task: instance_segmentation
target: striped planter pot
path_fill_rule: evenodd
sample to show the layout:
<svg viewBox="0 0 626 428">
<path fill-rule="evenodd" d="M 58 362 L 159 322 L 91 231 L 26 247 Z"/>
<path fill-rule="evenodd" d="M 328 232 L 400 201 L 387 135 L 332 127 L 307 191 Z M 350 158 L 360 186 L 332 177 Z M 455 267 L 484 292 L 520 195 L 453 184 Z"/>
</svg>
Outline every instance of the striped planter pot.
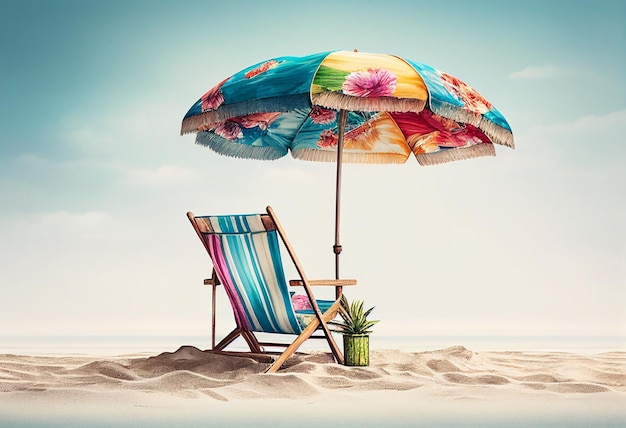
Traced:
<svg viewBox="0 0 626 428">
<path fill-rule="evenodd" d="M 344 364 L 347 366 L 369 366 L 369 335 L 365 334 L 359 335 L 343 335 L 344 351 Z"/>
</svg>

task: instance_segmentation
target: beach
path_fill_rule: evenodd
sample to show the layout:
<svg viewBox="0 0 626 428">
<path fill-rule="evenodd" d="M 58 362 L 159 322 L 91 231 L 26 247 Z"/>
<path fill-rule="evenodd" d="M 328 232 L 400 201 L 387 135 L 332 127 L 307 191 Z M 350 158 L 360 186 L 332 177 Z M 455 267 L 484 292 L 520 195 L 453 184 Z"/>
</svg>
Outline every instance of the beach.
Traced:
<svg viewBox="0 0 626 428">
<path fill-rule="evenodd" d="M 0 427 L 111 426 L 294 426 L 407 426 L 474 426 L 617 427 L 626 425 L 626 352 L 619 351 L 590 354 L 562 352 L 475 351 L 459 345 L 438 350 L 415 352 L 393 349 L 372 349 L 370 367 L 347 367 L 334 363 L 328 352 L 310 351 L 293 356 L 277 374 L 263 374 L 268 364 L 247 358 L 218 355 L 189 346 L 153 355 L 135 354 L 115 356 L 63 355 L 46 356 L 6 354 L 0 355 Z"/>
</svg>

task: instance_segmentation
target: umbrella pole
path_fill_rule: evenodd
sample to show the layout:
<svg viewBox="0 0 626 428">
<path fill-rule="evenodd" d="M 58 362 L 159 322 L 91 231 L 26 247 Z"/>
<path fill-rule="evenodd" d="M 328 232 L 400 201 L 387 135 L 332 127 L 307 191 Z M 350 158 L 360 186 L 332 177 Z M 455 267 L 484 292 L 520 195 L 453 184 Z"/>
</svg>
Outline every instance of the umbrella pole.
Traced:
<svg viewBox="0 0 626 428">
<path fill-rule="evenodd" d="M 340 279 L 340 271 L 339 266 L 340 254 L 342 250 L 342 246 L 340 244 L 340 212 L 341 190 L 342 160 L 345 127 L 347 119 L 347 111 L 343 109 L 339 111 L 339 131 L 337 147 L 337 164 L 336 187 L 335 231 L 335 242 L 333 249 L 335 256 L 335 278 Z M 337 287 L 336 297 L 339 298 L 342 292 L 341 287 Z"/>
</svg>

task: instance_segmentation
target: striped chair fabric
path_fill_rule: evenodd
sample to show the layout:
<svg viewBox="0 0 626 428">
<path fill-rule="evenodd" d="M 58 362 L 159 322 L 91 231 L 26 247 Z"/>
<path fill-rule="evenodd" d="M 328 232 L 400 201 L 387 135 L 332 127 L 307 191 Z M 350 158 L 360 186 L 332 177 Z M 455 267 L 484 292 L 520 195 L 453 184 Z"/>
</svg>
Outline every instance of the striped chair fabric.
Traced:
<svg viewBox="0 0 626 428">
<path fill-rule="evenodd" d="M 312 311 L 294 311 L 289 290 L 285 278 L 278 239 L 277 230 L 266 230 L 260 215 L 237 215 L 197 217 L 209 222 L 213 231 L 202 234 L 208 247 L 217 274 L 224 287 L 232 305 L 237 324 L 251 331 L 273 333 L 300 334 Z M 334 302 L 317 299 L 321 311 L 325 311 Z"/>
</svg>

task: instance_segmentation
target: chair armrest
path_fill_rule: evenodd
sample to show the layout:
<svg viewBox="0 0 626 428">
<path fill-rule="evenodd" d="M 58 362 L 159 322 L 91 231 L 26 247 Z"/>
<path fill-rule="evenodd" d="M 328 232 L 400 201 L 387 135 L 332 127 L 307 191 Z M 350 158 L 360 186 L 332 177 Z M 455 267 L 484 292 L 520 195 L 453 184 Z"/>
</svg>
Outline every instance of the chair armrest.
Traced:
<svg viewBox="0 0 626 428">
<path fill-rule="evenodd" d="M 327 280 L 308 280 L 308 284 L 311 286 L 331 286 L 335 287 L 344 286 L 350 286 L 358 284 L 356 279 L 329 279 Z M 289 282 L 290 286 L 303 286 L 304 282 L 301 280 L 290 280 Z"/>
<path fill-rule="evenodd" d="M 221 283 L 214 269 L 212 272 L 211 278 L 204 279 L 204 285 L 213 285 L 214 287 L 221 284 Z"/>
</svg>

